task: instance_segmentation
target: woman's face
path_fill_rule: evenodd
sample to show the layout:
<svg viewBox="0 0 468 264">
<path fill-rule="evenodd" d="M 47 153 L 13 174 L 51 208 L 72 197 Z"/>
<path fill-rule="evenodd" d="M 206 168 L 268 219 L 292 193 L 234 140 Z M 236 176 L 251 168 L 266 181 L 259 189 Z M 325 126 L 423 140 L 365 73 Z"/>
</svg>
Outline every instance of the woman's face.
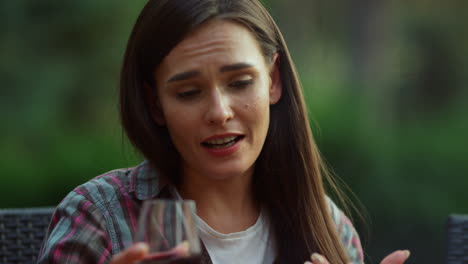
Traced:
<svg viewBox="0 0 468 264">
<path fill-rule="evenodd" d="M 281 98 L 281 87 L 277 68 L 273 67 L 276 55 L 271 65 L 266 63 L 258 44 L 251 32 L 242 25 L 230 21 L 214 19 L 202 25 L 191 33 L 171 51 L 156 70 L 157 96 L 158 100 L 156 110 L 153 115 L 156 121 L 167 126 L 173 142 L 181 156 L 185 175 L 194 173 L 203 177 L 222 179 L 252 172 L 254 164 L 263 146 L 269 125 L 270 104 L 276 103 Z"/>
</svg>

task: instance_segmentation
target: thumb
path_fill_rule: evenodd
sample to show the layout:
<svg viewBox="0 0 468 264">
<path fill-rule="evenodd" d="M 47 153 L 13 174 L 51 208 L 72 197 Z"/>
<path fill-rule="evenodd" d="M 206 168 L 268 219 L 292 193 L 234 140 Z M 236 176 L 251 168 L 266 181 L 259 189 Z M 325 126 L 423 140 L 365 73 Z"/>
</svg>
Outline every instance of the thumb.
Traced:
<svg viewBox="0 0 468 264">
<path fill-rule="evenodd" d="M 381 264 L 402 264 L 407 260 L 410 255 L 410 251 L 408 250 L 398 250 L 394 252 L 385 257 L 381 262 Z"/>
<path fill-rule="evenodd" d="M 144 258 L 146 254 L 147 255 L 149 248 L 148 250 L 148 245 L 144 243 L 137 243 L 132 246 L 121 252 L 113 257 L 111 264 L 128 264 L 133 263 Z"/>
</svg>

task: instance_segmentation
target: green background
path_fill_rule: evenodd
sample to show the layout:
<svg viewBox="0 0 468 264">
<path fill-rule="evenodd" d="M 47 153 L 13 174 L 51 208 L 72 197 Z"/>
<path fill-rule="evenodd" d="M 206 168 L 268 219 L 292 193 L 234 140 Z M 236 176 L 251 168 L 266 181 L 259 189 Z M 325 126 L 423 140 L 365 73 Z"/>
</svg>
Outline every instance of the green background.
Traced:
<svg viewBox="0 0 468 264">
<path fill-rule="evenodd" d="M 272 0 L 265 3 L 282 30 L 298 68 L 304 88 L 315 137 L 327 161 L 337 174 L 348 184 L 367 209 L 368 219 L 357 223 L 368 257 L 367 263 L 377 263 L 388 253 L 396 249 L 411 249 L 411 263 L 442 263 L 444 255 L 444 224 L 449 213 L 468 213 L 468 143 L 468 105 L 468 37 L 465 29 L 468 24 L 468 1 L 384 1 L 292 0 L 288 1 Z M 126 140 L 118 123 L 117 98 L 119 71 L 124 49 L 132 26 L 145 1 L 99 0 L 64 1 L 52 0 L 0 1 L 0 109 L 2 125 L 0 132 L 0 165 L 2 181 L 0 189 L 0 207 L 27 207 L 55 205 L 74 187 L 99 174 L 115 168 L 133 166 L 141 160 Z"/>
</svg>

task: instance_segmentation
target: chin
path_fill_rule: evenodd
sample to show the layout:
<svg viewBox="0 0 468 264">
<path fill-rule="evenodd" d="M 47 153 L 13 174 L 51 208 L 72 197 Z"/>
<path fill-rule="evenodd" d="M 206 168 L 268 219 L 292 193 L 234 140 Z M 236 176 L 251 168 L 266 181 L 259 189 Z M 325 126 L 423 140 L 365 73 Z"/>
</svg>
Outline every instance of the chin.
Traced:
<svg viewBox="0 0 468 264">
<path fill-rule="evenodd" d="M 248 167 L 242 166 L 244 167 L 237 167 L 227 168 L 225 167 L 213 170 L 213 169 L 206 171 L 206 175 L 208 175 L 211 179 L 218 180 L 227 180 L 231 178 L 238 177 L 245 174 L 250 172 L 252 167 Z"/>
</svg>

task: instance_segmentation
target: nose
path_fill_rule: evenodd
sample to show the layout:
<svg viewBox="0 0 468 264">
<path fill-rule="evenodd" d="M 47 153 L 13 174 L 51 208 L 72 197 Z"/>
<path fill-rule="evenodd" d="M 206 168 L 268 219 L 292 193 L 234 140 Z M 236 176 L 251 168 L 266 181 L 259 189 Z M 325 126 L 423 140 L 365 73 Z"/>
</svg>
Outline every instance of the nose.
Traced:
<svg viewBox="0 0 468 264">
<path fill-rule="evenodd" d="M 223 125 L 225 124 L 235 116 L 231 107 L 231 101 L 228 95 L 224 94 L 221 90 L 215 89 L 214 90 L 209 97 L 206 111 L 205 116 L 206 121 L 210 124 Z"/>
</svg>

